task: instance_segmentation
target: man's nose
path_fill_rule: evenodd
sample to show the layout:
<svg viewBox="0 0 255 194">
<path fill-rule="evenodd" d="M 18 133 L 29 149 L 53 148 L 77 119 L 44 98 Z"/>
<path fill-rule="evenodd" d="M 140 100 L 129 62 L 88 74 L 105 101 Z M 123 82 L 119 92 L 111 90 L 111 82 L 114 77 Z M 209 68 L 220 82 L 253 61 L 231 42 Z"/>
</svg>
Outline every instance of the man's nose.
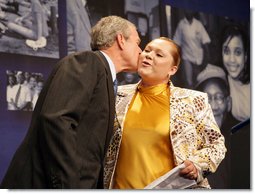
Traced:
<svg viewBox="0 0 255 194">
<path fill-rule="evenodd" d="M 212 98 L 210 103 L 211 105 L 212 110 L 217 110 L 219 106 L 218 105 L 218 104 L 214 98 Z"/>
</svg>

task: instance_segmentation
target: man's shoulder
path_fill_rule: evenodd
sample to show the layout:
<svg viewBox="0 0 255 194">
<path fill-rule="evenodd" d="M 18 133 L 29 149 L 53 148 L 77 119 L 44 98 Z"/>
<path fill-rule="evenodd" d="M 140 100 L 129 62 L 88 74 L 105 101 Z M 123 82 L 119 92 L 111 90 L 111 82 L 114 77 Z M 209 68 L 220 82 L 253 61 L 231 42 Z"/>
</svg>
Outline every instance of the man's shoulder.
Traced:
<svg viewBox="0 0 255 194">
<path fill-rule="evenodd" d="M 86 51 L 81 51 L 73 53 L 68 55 L 67 58 L 83 57 L 86 57 L 84 56 L 89 57 L 93 57 L 100 56 L 96 53 L 101 53 L 96 51 L 84 50 Z"/>
<path fill-rule="evenodd" d="M 71 53 L 67 55 L 60 59 L 60 61 L 64 61 L 72 59 L 78 57 L 82 57 L 86 56 L 86 57 L 88 56 L 95 57 L 99 54 L 96 54 L 101 52 L 98 51 L 85 50 L 83 51 L 79 51 Z"/>
<path fill-rule="evenodd" d="M 61 59 L 59 59 L 61 60 L 57 63 L 62 66 L 66 66 L 70 67 L 70 63 L 71 64 L 74 66 L 76 64 L 80 65 L 81 64 L 93 64 L 93 66 L 97 66 L 95 65 L 100 64 L 105 63 L 104 59 L 102 55 L 100 55 L 100 52 L 95 51 L 91 51 L 87 50 L 87 51 L 76 52 L 68 55 Z"/>
</svg>

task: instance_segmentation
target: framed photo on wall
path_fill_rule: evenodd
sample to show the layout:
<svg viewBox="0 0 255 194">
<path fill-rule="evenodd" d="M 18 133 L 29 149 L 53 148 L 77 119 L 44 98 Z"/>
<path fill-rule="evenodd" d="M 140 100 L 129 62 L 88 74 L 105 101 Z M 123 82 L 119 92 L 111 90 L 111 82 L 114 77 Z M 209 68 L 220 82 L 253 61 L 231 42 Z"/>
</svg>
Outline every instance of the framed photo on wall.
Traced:
<svg viewBox="0 0 255 194">
<path fill-rule="evenodd" d="M 58 24 L 57 26 L 58 16 L 58 0 L 35 0 L 31 1 L 1 1 L 0 6 L 1 7 L 0 14 L 0 52 L 7 53 L 13 53 L 17 54 L 37 56 L 51 58 L 59 58 Z"/>
<path fill-rule="evenodd" d="M 181 58 L 181 63 L 178 72 L 171 79 L 175 86 L 193 89 L 207 93 L 209 103 L 212 109 L 215 120 L 225 139 L 225 144 L 228 151 L 224 159 L 215 173 L 211 174 L 207 177 L 212 188 L 219 189 L 229 189 L 233 188 L 232 181 L 239 184 L 249 185 L 250 178 L 249 159 L 249 139 L 246 139 L 243 143 L 241 137 L 238 146 L 234 144 L 231 135 L 231 128 L 241 122 L 243 122 L 250 118 L 251 97 L 250 76 L 250 28 L 249 21 L 233 19 L 227 16 L 219 16 L 189 9 L 176 8 L 166 4 L 166 23 L 169 25 L 164 27 L 168 33 L 169 38 L 173 39 L 182 49 Z M 233 176 L 233 174 L 237 174 L 236 169 L 231 166 L 241 166 L 240 161 L 235 161 L 230 158 L 236 157 L 237 151 L 232 147 L 238 147 L 245 142 L 247 148 L 245 167 L 240 169 L 242 176 Z M 245 152 L 244 148 L 241 152 Z M 242 180 L 237 178 L 242 177 Z M 237 157 L 241 154 L 240 152 Z"/>
<path fill-rule="evenodd" d="M 7 82 L 6 89 L 6 94 L 7 110 L 12 111 L 33 111 L 35 107 L 37 100 L 42 89 L 44 84 L 44 75 L 41 73 L 23 71 L 19 71 L 7 70 L 6 73 Z"/>
</svg>

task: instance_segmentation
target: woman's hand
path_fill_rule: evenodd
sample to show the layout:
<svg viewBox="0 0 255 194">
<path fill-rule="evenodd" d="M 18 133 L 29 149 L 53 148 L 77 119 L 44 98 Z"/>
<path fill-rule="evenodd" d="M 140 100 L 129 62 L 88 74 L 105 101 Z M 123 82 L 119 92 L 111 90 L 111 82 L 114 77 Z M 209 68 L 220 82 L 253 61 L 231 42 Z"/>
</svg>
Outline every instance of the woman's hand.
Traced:
<svg viewBox="0 0 255 194">
<path fill-rule="evenodd" d="M 192 164 L 194 163 L 188 160 L 186 160 L 184 161 L 185 167 L 186 168 L 183 168 L 180 172 L 180 176 L 184 177 L 185 178 L 192 180 L 196 180 L 198 176 L 198 172 L 194 164 Z"/>
</svg>

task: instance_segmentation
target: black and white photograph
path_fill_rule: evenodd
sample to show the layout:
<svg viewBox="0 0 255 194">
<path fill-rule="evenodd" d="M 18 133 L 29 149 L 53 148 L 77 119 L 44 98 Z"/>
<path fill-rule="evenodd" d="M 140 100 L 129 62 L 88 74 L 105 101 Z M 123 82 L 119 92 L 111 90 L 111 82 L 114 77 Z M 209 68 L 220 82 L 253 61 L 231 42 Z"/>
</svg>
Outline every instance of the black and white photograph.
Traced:
<svg viewBox="0 0 255 194">
<path fill-rule="evenodd" d="M 228 150 L 226 157 L 215 174 L 207 177 L 214 188 L 231 188 L 231 179 L 230 164 L 231 157 L 230 153 L 231 147 L 231 128 L 240 123 L 249 120 L 251 112 L 250 106 L 251 102 L 250 96 L 251 92 L 250 79 L 250 62 L 249 49 L 250 47 L 249 22 L 237 21 L 228 17 L 222 17 L 186 9 L 180 9 L 166 5 L 166 16 L 168 36 L 172 38 L 182 49 L 182 58 L 179 72 L 174 77 L 173 81 L 175 85 L 201 91 L 207 93 L 209 103 L 212 109 L 215 119 L 225 138 L 226 146 Z"/>
<path fill-rule="evenodd" d="M 169 35 L 182 49 L 181 73 L 176 75 L 175 81 L 177 85 L 192 89 L 196 89 L 199 84 L 199 74 L 204 71 L 206 71 L 212 66 L 216 66 L 222 68 L 224 72 L 230 89 L 230 93 L 232 100 L 232 106 L 231 111 L 234 117 L 239 121 L 244 121 L 250 117 L 250 61 L 249 50 L 250 46 L 249 23 L 237 21 L 228 17 L 220 17 L 210 14 L 189 10 L 170 7 L 171 11 L 167 15 L 167 22 L 171 24 Z M 242 105 L 238 99 L 244 99 Z"/>
<path fill-rule="evenodd" d="M 67 30 L 67 43 L 68 49 L 67 47 L 68 54 L 79 51 L 87 50 L 91 50 L 90 43 L 91 38 L 90 37 L 90 31 L 92 26 L 101 18 L 107 15 L 107 11 L 108 13 L 107 7 L 108 7 L 104 1 L 90 0 L 67 0 L 66 3 Z"/>
<path fill-rule="evenodd" d="M 57 25 L 58 15 L 58 0 L 0 0 L 0 52 L 7 53 L 13 53 L 17 54 L 37 56 L 51 58 L 59 58 L 58 29 Z"/>
<path fill-rule="evenodd" d="M 29 72 L 8 70 L 6 72 L 7 81 L 6 92 L 7 110 L 12 111 L 33 111 L 39 95 L 43 87 L 44 83 L 44 77 L 42 73 Z"/>
<path fill-rule="evenodd" d="M 68 53 L 70 53 L 83 50 L 91 50 L 90 45 L 90 40 L 91 40 L 90 36 L 91 24 L 87 7 L 87 1 L 85 0 L 67 0 L 66 2 L 67 22 L 67 37 Z"/>
</svg>

